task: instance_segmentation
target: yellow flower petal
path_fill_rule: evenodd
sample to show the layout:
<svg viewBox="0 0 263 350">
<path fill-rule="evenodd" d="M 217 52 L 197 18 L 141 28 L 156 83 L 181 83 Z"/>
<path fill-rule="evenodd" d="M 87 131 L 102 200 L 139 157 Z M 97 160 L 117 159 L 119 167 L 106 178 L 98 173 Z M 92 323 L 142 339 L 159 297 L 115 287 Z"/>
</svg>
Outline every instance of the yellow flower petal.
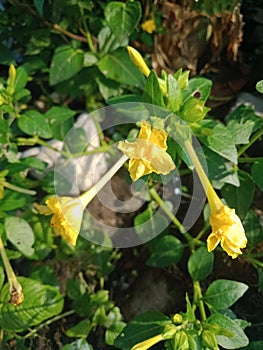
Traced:
<svg viewBox="0 0 263 350">
<path fill-rule="evenodd" d="M 174 162 L 170 156 L 166 151 L 167 147 L 166 141 L 167 139 L 167 135 L 165 131 L 156 129 L 152 129 L 149 123 L 143 121 L 141 127 L 138 137 L 134 142 L 123 141 L 119 142 L 118 148 L 126 155 L 130 158 L 129 165 L 129 169 L 130 175 L 133 181 L 135 181 L 140 178 L 140 177 L 154 172 L 158 174 L 167 174 L 175 168 Z"/>
<path fill-rule="evenodd" d="M 80 198 L 62 197 L 51 197 L 46 202 L 47 206 L 38 205 L 36 206 L 38 210 L 41 214 L 48 215 L 53 214 L 53 217 L 51 219 L 51 226 L 56 236 L 57 235 L 61 235 L 65 240 L 67 242 L 75 246 L 76 242 L 80 229 L 82 220 L 83 212 L 85 208 Z"/>
<path fill-rule="evenodd" d="M 142 22 L 142 29 L 150 34 L 152 34 L 152 33 L 156 28 L 155 22 L 154 19 L 148 19 L 150 20 L 146 20 L 143 24 Z"/>
<path fill-rule="evenodd" d="M 247 240 L 243 226 L 239 218 L 235 213 L 235 210 L 228 207 L 223 204 L 220 209 L 216 211 L 211 211 L 210 221 L 212 228 L 212 232 L 207 240 L 208 248 L 209 251 L 213 250 L 220 243 L 222 247 L 232 258 L 236 258 L 238 255 L 242 254 L 241 248 L 246 248 Z"/>
<path fill-rule="evenodd" d="M 145 62 L 143 58 L 139 52 L 137 50 L 130 46 L 127 46 L 127 49 L 130 57 L 135 66 L 147 77 L 148 77 L 150 73 L 150 69 L 149 68 Z"/>
</svg>

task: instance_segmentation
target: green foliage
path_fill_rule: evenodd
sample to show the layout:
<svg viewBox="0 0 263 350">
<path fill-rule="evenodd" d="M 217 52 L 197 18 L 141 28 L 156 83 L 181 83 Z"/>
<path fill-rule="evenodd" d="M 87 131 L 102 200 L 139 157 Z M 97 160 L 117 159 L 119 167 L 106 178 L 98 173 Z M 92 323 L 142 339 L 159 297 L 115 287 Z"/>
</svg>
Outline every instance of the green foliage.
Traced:
<svg viewBox="0 0 263 350">
<path fill-rule="evenodd" d="M 240 349 L 256 350 L 262 348 L 262 341 L 249 341 L 243 329 L 250 324 L 237 317 L 230 308 L 244 295 L 250 285 L 229 279 L 215 279 L 214 257 L 224 265 L 219 243 L 215 252 L 208 253 L 205 241 L 210 231 L 208 214 L 187 232 L 180 222 L 185 207 L 193 196 L 189 174 L 195 167 L 184 147 L 186 141 L 192 142 L 202 163 L 206 165 L 209 178 L 227 205 L 235 209 L 243 223 L 249 243 L 238 261 L 257 269 L 259 289 L 263 290 L 262 255 L 260 247 L 263 236 L 257 199 L 262 188 L 263 157 L 254 156 L 254 150 L 262 137 L 263 122 L 252 106 L 240 105 L 224 120 L 218 121 L 207 106 L 213 82 L 201 76 L 189 78 L 191 72 L 180 69 L 172 74 L 163 71 L 159 77 L 153 69 L 146 78 L 129 57 L 126 46 L 134 43 L 149 56 L 154 37 L 141 30 L 141 23 L 153 18 L 159 27 L 156 32 L 161 33 L 161 15 L 153 2 L 125 1 L 64 1 L 26 0 L 1 2 L 0 61 L 1 68 L 0 87 L 0 236 L 6 249 L 0 247 L 4 263 L 0 265 L 0 324 L 3 349 L 9 349 L 13 344 L 19 350 L 34 349 L 45 328 L 49 338 L 59 333 L 62 318 L 64 331 L 60 338 L 63 350 L 96 350 L 103 341 L 106 347 L 128 350 L 137 344 L 153 338 L 159 340 L 156 349 L 176 350 Z M 136 139 L 138 122 L 146 118 L 156 129 L 164 129 L 168 135 L 168 152 L 176 165 L 176 171 L 164 176 L 150 174 L 143 178 L 148 191 L 144 198 L 145 204 L 133 216 L 134 234 L 146 246 L 132 249 L 133 258 L 140 261 L 131 268 L 133 277 L 140 274 L 139 263 L 143 262 L 149 267 L 168 272 L 173 284 L 177 314 L 168 316 L 156 310 L 142 313 L 126 324 L 119 304 L 118 293 L 126 300 L 132 291 L 127 289 L 126 276 L 130 271 L 119 260 L 123 252 L 113 246 L 108 233 L 93 225 L 84 214 L 81 233 L 75 249 L 54 234 L 50 226 L 50 218 L 39 214 L 36 203 L 44 203 L 47 196 L 55 194 L 53 170 L 45 161 L 34 158 L 35 146 L 60 154 L 70 163 L 87 147 L 84 128 L 77 127 L 68 135 L 81 111 L 96 111 L 107 104 L 120 115 L 123 125 L 115 125 L 104 133 L 102 126 L 108 122 L 107 115 L 91 115 L 97 128 L 101 146 L 97 149 L 92 149 L 91 153 L 107 152 L 112 143 L 127 138 Z M 232 11 L 235 1 L 195 1 L 194 8 L 208 15 Z M 24 296 L 23 303 L 15 306 L 10 303 L 10 296 L 16 289 L 7 273 L 10 267 L 4 267 L 5 255 L 17 273 L 28 277 L 19 277 Z M 177 303 L 178 280 L 173 281 L 175 272 L 187 291 L 182 312 Z M 51 140 L 63 141 L 67 135 L 67 141 L 62 150 L 54 148 Z M 184 208 L 175 215 L 179 193 Z M 167 199 L 158 198 L 163 187 Z M 255 86 L 262 93 L 262 80 Z M 56 348 L 55 339 L 50 339 L 51 345 Z M 92 243 L 94 236 L 101 245 Z M 128 288 L 133 286 L 129 275 Z"/>
</svg>

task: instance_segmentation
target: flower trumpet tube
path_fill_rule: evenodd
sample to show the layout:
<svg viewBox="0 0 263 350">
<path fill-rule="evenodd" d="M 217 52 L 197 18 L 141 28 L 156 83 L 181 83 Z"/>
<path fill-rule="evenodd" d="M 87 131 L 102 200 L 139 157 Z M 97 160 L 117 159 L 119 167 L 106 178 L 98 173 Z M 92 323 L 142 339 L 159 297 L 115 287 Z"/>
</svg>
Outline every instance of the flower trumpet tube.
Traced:
<svg viewBox="0 0 263 350">
<path fill-rule="evenodd" d="M 162 334 L 160 334 L 153 337 L 139 343 L 135 345 L 130 349 L 133 350 L 147 350 L 151 347 L 159 342 L 164 340 L 164 338 Z"/>
<path fill-rule="evenodd" d="M 233 259 L 237 257 L 242 253 L 241 249 L 246 247 L 247 241 L 244 229 L 239 217 L 236 215 L 235 210 L 230 208 L 222 203 L 222 202 L 216 193 L 208 179 L 202 167 L 190 141 L 185 141 L 185 146 L 199 177 L 206 194 L 210 208 L 210 223 L 212 228 L 212 232 L 207 239 L 207 244 L 209 252 L 215 249 L 220 242 L 221 246 Z"/>
<path fill-rule="evenodd" d="M 145 62 L 143 58 L 139 52 L 137 50 L 130 46 L 127 46 L 127 49 L 130 57 L 135 66 L 147 77 L 148 77 L 150 73 L 150 69 L 149 68 Z"/>
<path fill-rule="evenodd" d="M 10 294 L 11 296 L 10 303 L 14 305 L 19 305 L 23 302 L 24 298 L 23 292 L 22 291 L 22 287 L 17 278 L 14 272 L 7 256 L 6 253 L 1 237 L 0 238 L 0 250 L 3 262 L 7 276 L 10 288 Z"/>
<path fill-rule="evenodd" d="M 142 120 L 140 131 L 137 138 L 134 142 L 124 141 L 119 141 L 118 147 L 124 154 L 130 158 L 129 163 L 129 170 L 131 178 L 134 182 L 141 177 L 154 172 L 158 174 L 167 174 L 175 168 L 175 164 L 170 156 L 166 151 L 167 147 L 166 143 L 168 134 L 163 130 L 152 128 L 148 122 Z"/>
<path fill-rule="evenodd" d="M 74 246 L 76 245 L 77 238 L 80 230 L 82 221 L 83 213 L 86 207 L 92 200 L 96 195 L 122 166 L 128 158 L 126 155 L 123 155 L 103 177 L 92 187 L 87 191 L 78 197 L 74 198 L 70 197 L 52 197 L 46 200 L 46 206 L 42 205 L 36 205 L 37 209 L 40 213 L 45 215 L 49 215 L 53 214 L 53 217 L 51 219 L 51 226 L 53 228 L 55 235 L 61 235 L 65 240 L 67 242 Z"/>
</svg>

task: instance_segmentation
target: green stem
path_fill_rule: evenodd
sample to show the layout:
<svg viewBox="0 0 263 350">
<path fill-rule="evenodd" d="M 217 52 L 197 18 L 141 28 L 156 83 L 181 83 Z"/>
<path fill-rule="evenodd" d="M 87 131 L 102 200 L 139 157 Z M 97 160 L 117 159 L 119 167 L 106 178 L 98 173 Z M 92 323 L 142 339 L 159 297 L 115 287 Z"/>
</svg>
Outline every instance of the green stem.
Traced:
<svg viewBox="0 0 263 350">
<path fill-rule="evenodd" d="M 252 144 L 263 135 L 263 128 L 261 129 L 260 129 L 253 135 L 252 136 L 248 144 L 243 145 L 239 150 L 238 153 L 238 157 L 239 157 L 250 147 L 251 147 Z"/>
<path fill-rule="evenodd" d="M 186 232 L 183 226 L 175 216 L 169 209 L 165 204 L 161 197 L 160 197 L 155 189 L 155 188 L 152 187 L 149 191 L 153 199 L 158 203 L 165 213 L 172 221 L 174 224 L 182 234 L 185 234 Z"/>
<path fill-rule="evenodd" d="M 83 25 L 85 32 L 87 40 L 90 50 L 94 53 L 95 53 L 95 50 L 92 39 L 90 32 L 88 29 L 87 22 L 85 21 L 83 8 L 81 4 L 81 1 L 80 3 L 80 9 L 82 20 Z"/>
<path fill-rule="evenodd" d="M 27 195 L 32 195 L 32 196 L 36 194 L 36 191 L 32 190 L 28 190 L 17 186 L 15 185 L 13 185 L 5 181 L 0 181 L 0 185 L 4 186 L 4 187 L 20 193 L 29 194 Z"/>
<path fill-rule="evenodd" d="M 201 243 L 196 239 L 195 239 L 188 233 L 180 222 L 176 217 L 170 210 L 166 205 L 162 199 L 154 188 L 150 188 L 149 192 L 151 196 L 160 206 L 165 213 L 171 220 L 180 232 L 185 238 L 186 239 L 191 250 L 192 251 L 194 251 L 194 246 L 197 242 L 197 244 Z"/>
<path fill-rule="evenodd" d="M 39 326 L 30 331 L 30 332 L 23 337 L 25 339 L 29 338 L 36 334 L 39 330 L 63 318 L 71 315 L 75 313 L 75 311 L 74 310 L 70 310 L 68 311 L 63 313 L 50 319 L 43 323 Z"/>
<path fill-rule="evenodd" d="M 14 272 L 7 256 L 6 253 L 1 236 L 0 237 L 0 251 L 3 262 L 7 276 L 10 288 L 10 290 L 11 298 L 14 293 L 22 297 L 23 296 L 22 292 L 22 288 L 19 282 L 18 281 L 16 276 Z"/>
<path fill-rule="evenodd" d="M 261 157 L 247 157 L 245 158 L 239 158 L 238 161 L 240 163 L 253 163 L 257 161 L 259 161 L 263 158 Z"/>
<path fill-rule="evenodd" d="M 206 319 L 206 314 L 203 300 L 202 299 L 202 293 L 199 281 L 194 281 L 193 288 L 194 286 L 194 304 L 198 305 L 200 313 L 201 319 L 203 321 L 207 320 Z"/>
</svg>

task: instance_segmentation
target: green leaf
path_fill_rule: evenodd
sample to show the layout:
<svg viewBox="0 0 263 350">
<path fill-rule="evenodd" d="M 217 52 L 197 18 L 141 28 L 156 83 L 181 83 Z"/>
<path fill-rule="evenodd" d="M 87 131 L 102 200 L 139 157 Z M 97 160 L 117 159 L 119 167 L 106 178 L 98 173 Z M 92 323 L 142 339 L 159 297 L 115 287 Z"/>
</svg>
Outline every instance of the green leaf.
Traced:
<svg viewBox="0 0 263 350">
<path fill-rule="evenodd" d="M 83 65 L 83 60 L 84 54 L 82 50 L 78 49 L 73 49 L 71 46 L 65 45 L 57 48 L 52 59 L 50 70 L 49 81 L 51 86 L 66 80 L 72 77 L 78 73 L 82 69 Z"/>
<path fill-rule="evenodd" d="M 8 135 L 9 129 L 9 127 L 8 120 L 4 119 L 0 119 L 0 144 L 2 144 L 3 145 L 8 143 L 9 141 Z"/>
<path fill-rule="evenodd" d="M 242 120 L 238 121 L 234 119 L 230 119 L 228 123 L 227 124 L 227 128 L 232 131 L 231 132 L 233 136 L 235 145 L 236 144 L 247 144 L 249 141 L 250 136 L 253 130 L 255 123 L 254 121 L 248 120 Z"/>
<path fill-rule="evenodd" d="M 219 345 L 223 347 L 225 349 L 238 349 L 247 345 L 248 345 L 249 341 L 247 337 L 243 331 L 238 325 L 235 321 L 224 315 L 220 314 L 214 314 L 205 321 L 209 324 L 214 326 L 218 326 L 225 330 L 226 330 L 232 333 L 233 335 L 232 337 L 228 337 L 223 335 L 217 335 L 216 337 Z"/>
<path fill-rule="evenodd" d="M 140 315 L 134 319 L 126 326 L 121 334 L 117 338 L 114 344 L 117 348 L 124 349 L 130 349 L 134 345 L 140 342 L 150 338 L 158 334 L 162 333 L 162 332 L 167 324 L 172 324 L 169 318 L 161 313 L 156 311 L 149 311 Z"/>
<path fill-rule="evenodd" d="M 145 211 L 137 215 L 134 220 L 135 230 L 138 235 L 142 241 L 142 242 L 146 242 L 154 238 L 165 229 L 168 225 L 168 221 L 166 217 L 159 211 L 157 212 L 153 215 L 152 211 L 150 209 L 146 209 Z"/>
<path fill-rule="evenodd" d="M 199 137 L 200 141 L 206 145 L 209 148 L 223 157 L 231 161 L 237 165 L 237 151 L 234 142 L 233 136 L 228 128 L 222 124 L 212 120 L 204 120 L 199 122 L 202 128 L 208 128 L 212 132 L 208 135 L 200 135 Z"/>
<path fill-rule="evenodd" d="M 119 322 L 115 322 L 110 328 L 106 330 L 105 335 L 105 341 L 107 345 L 109 345 L 113 346 L 115 341 L 118 336 L 122 331 L 126 325 L 124 322 L 118 321 Z"/>
<path fill-rule="evenodd" d="M 212 86 L 212 81 L 206 78 L 198 77 L 196 77 L 189 80 L 188 86 L 187 88 L 183 90 L 183 101 L 184 103 L 189 99 L 193 97 L 197 98 L 202 101 L 206 101 L 210 95 L 210 91 Z"/>
<path fill-rule="evenodd" d="M 168 86 L 168 97 L 167 95 L 168 103 L 167 107 L 170 111 L 174 112 L 178 111 L 182 103 L 182 93 L 179 84 L 175 78 L 171 75 L 169 73 L 168 78 L 167 84 Z"/>
<path fill-rule="evenodd" d="M 189 273 L 193 280 L 198 281 L 200 281 L 204 279 L 212 272 L 214 261 L 214 257 L 213 252 L 209 253 L 206 247 L 200 247 L 191 255 L 188 261 L 188 269 Z"/>
<path fill-rule="evenodd" d="M 209 180 L 213 182 L 213 187 L 220 189 L 226 182 L 235 186 L 239 186 L 240 184 L 237 171 L 233 165 L 228 163 L 224 158 L 207 147 L 203 145 L 202 150 L 205 156 L 205 160 L 207 164 Z M 201 158 L 201 155 L 197 151 L 198 157 Z"/>
<path fill-rule="evenodd" d="M 5 285 L 0 294 L 0 324 L 2 329 L 8 331 L 20 332 L 28 329 L 35 325 L 37 325 L 61 312 L 63 308 L 63 298 L 58 289 L 50 286 L 44 285 L 34 280 L 28 278 L 20 277 L 19 280 L 22 286 L 24 296 L 24 300 L 21 305 L 15 306 L 7 302 L 10 300 L 9 284 Z"/>
<path fill-rule="evenodd" d="M 240 282 L 222 279 L 220 279 L 211 283 L 208 288 L 203 298 L 207 303 L 211 305 L 217 310 L 222 310 L 226 309 L 232 305 L 247 291 L 248 287 L 246 284 Z"/>
<path fill-rule="evenodd" d="M 71 343 L 66 345 L 62 347 L 62 350 L 93 350 L 93 348 L 90 344 L 89 345 L 85 339 L 79 339 Z"/>
<path fill-rule="evenodd" d="M 255 247 L 255 246 L 263 241 L 263 228 L 260 222 L 259 218 L 253 210 L 249 210 L 243 221 L 243 225 L 245 230 L 248 241 L 248 246 L 251 247 Z"/>
<path fill-rule="evenodd" d="M 18 120 L 18 125 L 21 130 L 25 133 L 32 136 L 37 135 L 38 135 L 43 138 L 51 138 L 52 136 L 52 131 L 48 122 L 43 115 L 36 110 L 29 110 L 22 114 L 21 116 Z"/>
<path fill-rule="evenodd" d="M 263 119 L 259 116 L 255 114 L 254 107 L 251 105 L 240 105 L 232 112 L 228 118 L 228 121 L 237 121 L 237 123 L 241 125 L 246 124 L 246 122 L 250 122 L 248 123 L 254 122 L 253 131 L 254 132 L 263 126 Z"/>
<path fill-rule="evenodd" d="M 177 264 L 181 259 L 183 252 L 183 245 L 180 240 L 175 237 L 171 235 L 166 235 L 158 239 L 156 243 L 151 250 L 151 255 L 148 259 L 146 263 L 149 266 L 162 268 L 173 264 Z"/>
<path fill-rule="evenodd" d="M 12 52 L 7 46 L 6 46 L 1 43 L 0 44 L 0 64 L 6 65 L 10 65 L 12 62 L 14 65 L 15 61 L 13 57 Z"/>
<path fill-rule="evenodd" d="M 121 41 L 132 33 L 139 22 L 141 15 L 141 6 L 140 2 L 136 1 L 129 1 L 125 3 L 121 2 L 111 1 L 113 2 L 108 3 L 105 9 L 105 17 L 108 24 L 110 28 L 119 41 Z"/>
<path fill-rule="evenodd" d="M 31 198 L 28 196 L 24 194 L 15 192 L 7 189 L 5 189 L 5 195 L 4 200 L 0 201 L 0 210 L 6 211 L 13 210 L 19 208 L 21 208 L 30 202 Z"/>
<path fill-rule="evenodd" d="M 18 217 L 14 217 L 10 216 L 5 219 L 5 229 L 8 240 L 20 251 L 25 255 L 29 256 L 33 254 L 35 250 L 31 247 L 34 243 L 34 234 L 32 229 L 30 225 L 23 219 Z"/>
<path fill-rule="evenodd" d="M 45 117 L 49 122 L 53 133 L 53 137 L 59 140 L 63 140 L 66 135 L 71 128 L 73 123 L 73 116 L 74 116 L 76 112 L 72 110 L 67 107 L 61 107 L 53 106 L 45 113 Z"/>
<path fill-rule="evenodd" d="M 146 103 L 153 105 L 156 105 L 161 107 L 165 107 L 163 99 L 163 97 L 156 73 L 152 70 L 146 81 L 143 94 L 143 102 Z"/>
<path fill-rule="evenodd" d="M 29 78 L 28 71 L 25 66 L 19 66 L 16 70 L 16 75 L 15 82 L 14 87 L 15 85 L 15 92 L 17 92 L 21 90 L 25 87 L 27 83 Z"/>
<path fill-rule="evenodd" d="M 102 56 L 121 47 L 125 47 L 128 45 L 129 39 L 128 37 L 124 37 L 122 41 L 118 40 L 109 27 L 108 28 L 107 26 L 102 28 L 98 35 L 98 41 L 100 52 Z"/>
<path fill-rule="evenodd" d="M 257 82 L 256 87 L 256 88 L 258 92 L 263 93 L 263 80 L 261 80 Z"/>
<path fill-rule="evenodd" d="M 241 186 L 237 187 L 229 184 L 225 184 L 221 191 L 222 195 L 225 199 L 227 203 L 231 208 L 235 208 L 238 215 L 242 218 L 244 218 L 248 211 L 250 207 L 253 200 L 255 190 L 255 186 L 253 181 L 250 175 L 245 172 L 240 170 L 238 173 L 239 177 L 240 185 Z"/>
<path fill-rule="evenodd" d="M 143 90 L 144 84 L 144 76 L 140 71 L 132 62 L 127 52 L 126 48 L 120 48 L 108 54 L 101 59 L 98 63 L 98 67 L 103 74 L 108 78 L 124 84 L 142 88 Z"/>
<path fill-rule="evenodd" d="M 263 348 L 263 341 L 261 340 L 257 340 L 259 341 L 254 341 L 249 343 L 249 345 L 241 349 L 244 350 L 262 350 Z"/>
<path fill-rule="evenodd" d="M 251 168 L 251 174 L 254 181 L 261 191 L 263 191 L 263 175 L 262 177 L 263 171 L 263 158 L 262 158 L 259 160 L 255 161 Z"/>
<path fill-rule="evenodd" d="M 45 0 L 34 0 L 34 5 L 36 8 L 38 12 L 42 17 L 43 15 L 43 8 Z"/>
<path fill-rule="evenodd" d="M 88 319 L 86 319 L 81 321 L 72 327 L 67 330 L 66 330 L 65 334 L 69 337 L 84 338 L 86 338 L 89 334 L 92 328 L 91 321 Z"/>
</svg>

